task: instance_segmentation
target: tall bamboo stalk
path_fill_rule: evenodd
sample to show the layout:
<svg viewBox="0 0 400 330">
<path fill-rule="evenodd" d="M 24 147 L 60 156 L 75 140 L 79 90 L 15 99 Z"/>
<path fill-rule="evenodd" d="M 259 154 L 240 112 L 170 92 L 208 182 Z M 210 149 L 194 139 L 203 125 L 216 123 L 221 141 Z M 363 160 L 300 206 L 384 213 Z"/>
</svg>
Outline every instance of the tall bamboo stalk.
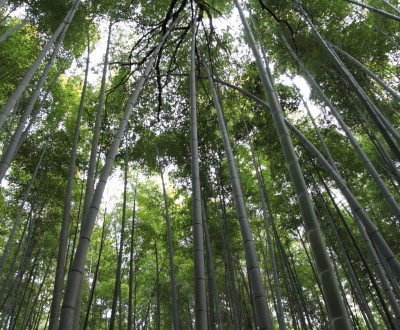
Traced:
<svg viewBox="0 0 400 330">
<path fill-rule="evenodd" d="M 90 47 L 89 32 L 88 35 L 87 56 L 84 80 L 79 107 L 75 124 L 73 140 L 71 151 L 66 191 L 64 201 L 59 244 L 58 251 L 56 275 L 54 285 L 52 302 L 49 323 L 49 330 L 56 330 L 58 326 L 58 321 L 60 313 L 60 308 L 65 272 L 65 264 L 68 241 L 68 237 L 70 222 L 71 204 L 75 173 L 75 166 L 77 154 L 80 131 L 81 122 L 85 101 L 89 69 L 90 53 Z"/>
<path fill-rule="evenodd" d="M 290 136 L 285 124 L 281 107 L 268 72 L 268 68 L 264 66 L 251 30 L 238 0 L 234 0 L 235 5 L 238 10 L 256 63 L 264 90 L 266 97 L 269 101 L 272 116 L 279 138 L 284 155 L 297 197 L 306 231 L 311 247 L 326 300 L 328 313 L 330 314 L 331 326 L 335 329 L 351 329 L 350 321 L 338 287 L 337 279 L 324 242 L 302 172 L 298 162 Z"/>
<path fill-rule="evenodd" d="M 68 29 L 77 10 L 81 0 L 76 0 L 71 9 L 67 14 L 51 37 L 46 43 L 41 52 L 36 59 L 21 81 L 18 86 L 8 100 L 6 104 L 0 114 L 0 129 L 2 128 L 8 116 L 14 108 L 17 102 L 22 96 L 35 73 L 39 68 L 46 55 L 54 43 L 63 31 Z M 1 9 L 1 3 L 0 6 Z"/>
<path fill-rule="evenodd" d="M 121 281 L 122 261 L 124 245 L 124 241 L 126 218 L 127 191 L 128 175 L 128 147 L 126 142 L 125 146 L 124 169 L 124 182 L 123 203 L 122 216 L 119 245 L 117 261 L 117 266 L 115 278 L 114 292 L 113 297 L 111 312 L 109 327 L 110 330 L 113 330 L 114 328 L 117 306 L 117 302 L 120 295 Z"/>
<path fill-rule="evenodd" d="M 172 308 L 173 330 L 179 330 L 179 321 L 178 302 L 176 286 L 175 277 L 174 254 L 172 233 L 171 226 L 171 221 L 169 213 L 169 202 L 165 186 L 164 178 L 162 169 L 160 163 L 159 168 L 161 179 L 162 184 L 163 194 L 165 205 L 165 215 L 167 230 L 168 242 L 169 256 L 170 276 L 171 288 Z"/>
<path fill-rule="evenodd" d="M 111 42 L 112 24 L 110 20 L 109 25 L 108 34 L 106 50 L 104 58 L 102 77 L 100 89 L 99 101 L 96 113 L 94 131 L 92 140 L 86 184 L 85 196 L 82 215 L 82 220 L 86 219 L 88 211 L 89 211 L 90 203 L 93 197 L 94 183 L 96 178 L 97 160 L 97 156 L 101 126 L 101 120 L 104 107 L 105 95 L 106 79 L 108 63 L 108 60 Z M 80 319 L 80 312 L 82 292 L 83 282 L 81 282 L 78 296 L 77 297 L 74 324 L 74 328 L 78 328 Z"/>
<path fill-rule="evenodd" d="M 275 253 L 271 236 L 270 232 L 269 213 L 268 215 L 264 194 L 263 189 L 263 185 L 261 175 L 257 164 L 254 150 L 250 135 L 248 129 L 246 121 L 243 120 L 251 155 L 252 159 L 253 166 L 255 170 L 258 184 L 260 198 L 264 221 L 265 231 L 267 240 L 268 250 L 269 255 L 271 264 L 273 281 L 274 285 L 274 292 L 276 296 L 276 304 L 277 306 L 276 311 L 280 330 L 286 329 L 286 327 L 283 309 L 281 292 L 279 284 L 277 264 L 276 261 Z"/>
<path fill-rule="evenodd" d="M 25 203 L 26 203 L 34 182 L 44 156 L 47 149 L 48 145 L 50 139 L 48 139 L 40 155 L 36 166 L 33 173 L 30 181 L 24 193 L 21 204 L 11 230 L 3 251 L 2 257 L 0 261 L 0 275 L 2 274 L 3 268 L 13 241 L 15 233 L 17 229 L 24 210 Z M 1 303 L 1 298 L 0 301 Z"/>
<path fill-rule="evenodd" d="M 400 150 L 397 144 L 393 141 L 392 137 L 400 143 L 400 135 L 377 108 L 362 89 L 343 63 L 336 54 L 332 48 L 330 48 L 324 39 L 309 18 L 297 0 L 296 0 L 297 6 L 317 39 L 324 50 L 333 61 L 338 70 L 343 76 L 353 91 L 360 100 L 371 118 L 380 131 L 386 142 L 398 160 L 400 160 Z"/>
<path fill-rule="evenodd" d="M 127 127 L 131 113 L 141 90 L 151 70 L 158 52 L 168 36 L 173 25 L 173 23 L 164 35 L 162 39 L 149 58 L 142 75 L 138 80 L 134 91 L 125 109 L 123 118 L 121 120 L 118 129 L 108 153 L 105 163 L 101 171 L 100 177 L 95 189 L 91 204 L 87 216 L 83 220 L 80 237 L 74 260 L 70 270 L 61 313 L 60 330 L 72 330 L 73 325 L 74 313 L 85 264 L 88 249 L 95 221 L 106 184 L 111 172 L 113 164 L 123 137 L 125 131 Z"/>
<path fill-rule="evenodd" d="M 221 190 L 219 198 L 220 209 L 217 204 L 217 199 L 215 195 L 214 189 L 212 188 L 213 197 L 215 201 L 214 206 L 221 233 L 221 239 L 223 244 L 224 256 L 224 263 L 226 272 L 227 281 L 230 292 L 231 300 L 229 309 L 233 320 L 233 329 L 238 330 L 240 329 L 238 308 L 236 287 L 234 277 L 232 255 L 232 251 L 229 239 L 228 225 L 227 224 L 226 213 L 224 187 L 223 182 L 222 175 L 220 172 L 220 181 Z M 221 165 L 220 163 L 220 171 L 221 173 Z"/>
<path fill-rule="evenodd" d="M 243 194 L 231 146 L 222 111 L 210 72 L 206 63 L 204 61 L 206 69 L 215 108 L 216 108 L 219 127 L 221 132 L 226 156 L 228 163 L 229 174 L 230 176 L 237 214 L 241 230 L 242 238 L 245 250 L 246 262 L 247 270 L 252 289 L 252 293 L 254 301 L 255 311 L 256 318 L 258 322 L 257 327 L 260 329 L 272 329 L 272 322 L 268 305 L 265 291 L 261 276 L 259 265 L 255 248 L 253 237 L 248 220 Z"/>
<path fill-rule="evenodd" d="M 400 22 L 400 17 L 389 13 L 385 11 L 375 7 L 367 5 L 366 4 L 351 0 L 343 0 L 345 1 L 360 7 L 367 9 L 371 11 L 379 14 L 383 16 L 397 21 Z"/>
<path fill-rule="evenodd" d="M 218 293 L 214 263 L 213 252 L 212 254 L 210 236 L 208 224 L 208 209 L 206 203 L 203 198 L 202 205 L 205 240 L 206 247 L 206 251 L 208 263 L 209 275 L 208 273 L 209 283 L 209 301 L 212 302 L 212 306 L 215 306 L 215 314 L 218 326 L 218 330 L 223 330 L 219 298 Z M 210 318 L 210 323 L 211 329 L 215 329 L 214 322 L 211 321 L 211 315 Z M 212 309 L 210 303 L 210 315 L 213 314 L 214 316 L 214 309 Z"/>
<path fill-rule="evenodd" d="M 88 304 L 86 312 L 84 321 L 82 327 L 83 330 L 87 330 L 86 329 L 88 325 L 91 308 L 97 283 L 97 281 L 99 274 L 100 263 L 106 237 L 107 233 L 107 229 L 108 225 L 106 219 L 106 208 L 104 212 L 102 231 L 100 246 L 98 252 L 98 257 L 95 270 L 89 297 L 88 302 Z"/>
<path fill-rule="evenodd" d="M 129 281 L 128 304 L 128 315 L 127 326 L 128 330 L 132 330 L 135 326 L 135 314 L 136 312 L 133 307 L 133 299 L 135 298 L 135 304 L 136 302 L 136 298 L 137 297 L 133 297 L 133 285 L 136 291 L 136 281 L 134 278 L 134 262 L 133 258 L 134 258 L 133 254 L 134 250 L 135 227 L 136 209 L 137 188 L 138 182 L 136 177 L 136 182 L 134 191 L 133 204 L 132 216 L 130 234 L 130 247 L 129 270 Z"/>
<path fill-rule="evenodd" d="M 43 70 L 41 75 L 31 96 L 28 103 L 24 109 L 21 117 L 17 127 L 11 139 L 2 155 L 0 163 L 0 183 L 2 182 L 11 163 L 14 159 L 18 150 L 18 146 L 20 142 L 23 132 L 27 124 L 32 111 L 39 97 L 41 91 L 43 87 L 60 48 L 66 31 L 64 31 L 61 36 L 59 41 L 56 43 L 55 48 L 48 62 Z"/>
<path fill-rule="evenodd" d="M 26 25 L 26 24 L 30 22 L 29 20 L 25 19 L 20 23 L 15 26 L 9 30 L 1 36 L 0 37 L 0 43 L 4 41 L 15 32 Z M 1 2 L 0 4 L 0 9 L 1 7 Z"/>
<path fill-rule="evenodd" d="M 207 326 L 208 322 L 207 317 L 206 282 L 205 276 L 204 255 L 203 230 L 201 206 L 201 198 L 198 149 L 197 124 L 196 95 L 195 58 L 196 36 L 196 23 L 194 9 L 192 7 L 192 33 L 191 46 L 190 69 L 190 123 L 191 145 L 191 170 L 192 192 L 192 211 L 193 233 L 194 265 L 195 287 L 195 322 L 196 330 L 207 330 Z"/>
<path fill-rule="evenodd" d="M 348 59 L 370 77 L 374 80 L 389 93 L 391 94 L 393 98 L 399 102 L 400 102 L 400 95 L 381 79 L 364 65 L 348 53 L 343 50 L 335 45 L 331 43 L 329 43 L 330 46 L 334 48 L 334 50 L 335 50 L 344 56 Z"/>
</svg>

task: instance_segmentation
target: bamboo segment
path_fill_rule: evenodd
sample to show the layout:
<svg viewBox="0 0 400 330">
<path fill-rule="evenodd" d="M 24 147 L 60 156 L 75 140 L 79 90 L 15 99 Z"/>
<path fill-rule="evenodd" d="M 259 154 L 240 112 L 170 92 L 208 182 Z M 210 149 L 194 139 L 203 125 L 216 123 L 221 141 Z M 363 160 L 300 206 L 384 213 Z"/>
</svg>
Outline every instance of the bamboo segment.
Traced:
<svg viewBox="0 0 400 330">
<path fill-rule="evenodd" d="M 234 196 L 236 209 L 240 225 L 245 252 L 248 275 L 249 281 L 251 285 L 252 295 L 254 300 L 254 304 L 256 321 L 259 329 L 273 329 L 272 322 L 266 298 L 265 290 L 262 282 L 260 270 L 252 234 L 249 224 L 241 186 L 240 183 L 227 130 L 225 124 L 221 107 L 219 103 L 214 84 L 209 71 L 207 65 L 205 64 L 215 107 L 217 111 L 218 122 L 221 131 L 226 155 L 228 163 L 228 167 Z"/>
<path fill-rule="evenodd" d="M 292 142 L 284 121 L 282 110 L 271 80 L 267 70 L 264 66 L 251 30 L 238 0 L 233 1 L 239 12 L 246 34 L 250 41 L 249 43 L 258 68 L 260 78 L 263 85 L 266 97 L 269 101 L 272 116 L 279 138 L 286 162 L 299 203 L 305 228 L 311 247 L 316 264 L 322 287 L 327 304 L 327 309 L 330 316 L 331 326 L 335 329 L 351 329 L 350 321 L 339 289 L 335 273 L 328 254 L 318 223 L 302 172 L 295 154 Z"/>
<path fill-rule="evenodd" d="M 130 100 L 125 109 L 124 115 L 120 122 L 119 127 L 108 153 L 106 161 L 101 171 L 100 177 L 95 190 L 89 211 L 86 217 L 83 221 L 80 238 L 73 263 L 71 267 L 68 279 L 61 312 L 60 329 L 65 330 L 72 330 L 73 326 L 74 314 L 79 288 L 81 282 L 88 249 L 95 221 L 101 201 L 105 186 L 110 175 L 115 158 L 117 154 L 132 111 L 141 90 L 150 72 L 155 61 L 155 57 L 168 36 L 170 30 L 168 30 L 152 54 L 147 63 L 143 73 L 139 79 Z"/>
</svg>

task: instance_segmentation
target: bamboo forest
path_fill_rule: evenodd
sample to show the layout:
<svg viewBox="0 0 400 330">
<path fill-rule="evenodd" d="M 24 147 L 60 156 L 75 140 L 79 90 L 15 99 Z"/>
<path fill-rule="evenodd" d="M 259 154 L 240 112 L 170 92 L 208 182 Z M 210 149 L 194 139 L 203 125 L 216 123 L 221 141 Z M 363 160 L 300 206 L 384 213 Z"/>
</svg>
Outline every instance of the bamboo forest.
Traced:
<svg viewBox="0 0 400 330">
<path fill-rule="evenodd" d="M 362 329 L 400 329 L 400 0 L 29 0 L 0 0 L 0 329 L 127 330 Z"/>
</svg>

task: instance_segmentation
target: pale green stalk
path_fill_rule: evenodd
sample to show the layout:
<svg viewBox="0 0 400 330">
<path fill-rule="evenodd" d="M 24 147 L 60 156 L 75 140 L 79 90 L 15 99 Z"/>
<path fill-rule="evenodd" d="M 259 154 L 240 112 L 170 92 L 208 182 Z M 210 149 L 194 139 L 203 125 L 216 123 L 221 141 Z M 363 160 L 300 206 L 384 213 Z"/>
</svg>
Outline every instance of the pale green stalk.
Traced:
<svg viewBox="0 0 400 330">
<path fill-rule="evenodd" d="M 195 320 L 196 330 L 204 330 L 208 329 L 207 309 L 206 286 L 204 258 L 203 225 L 202 221 L 201 200 L 199 165 L 197 126 L 196 93 L 195 60 L 196 32 L 196 21 L 193 12 L 192 25 L 191 54 L 190 75 L 190 123 L 191 145 L 191 169 L 192 191 L 192 211 L 193 233 L 194 265 L 195 289 Z"/>
<path fill-rule="evenodd" d="M 350 319 L 348 315 L 339 289 L 335 272 L 326 248 L 310 196 L 308 192 L 300 166 L 298 162 L 292 142 L 284 120 L 283 113 L 267 68 L 265 67 L 255 42 L 254 37 L 238 0 L 233 0 L 239 12 L 244 29 L 254 56 L 266 97 L 269 103 L 273 119 L 279 138 L 289 172 L 297 197 L 300 208 L 305 229 L 308 237 L 320 280 L 322 288 L 327 305 L 327 310 L 330 317 L 331 325 L 333 329 L 351 329 Z"/>
<path fill-rule="evenodd" d="M 100 175 L 87 216 L 83 221 L 78 245 L 70 271 L 61 312 L 60 327 L 61 330 L 72 330 L 74 319 L 74 314 L 76 305 L 85 265 L 87 253 L 96 218 L 106 184 L 109 177 L 125 131 L 128 125 L 129 119 L 140 92 L 150 72 L 155 61 L 155 58 L 170 32 L 171 27 L 164 36 L 152 54 L 147 63 L 142 75 L 138 80 L 134 91 L 125 109 L 123 117 L 120 122 L 119 127 L 110 148 Z"/>
<path fill-rule="evenodd" d="M 81 1 L 77 0 L 76 1 L 59 26 L 48 41 L 46 43 L 42 50 L 15 90 L 8 100 L 1 113 L 0 114 L 0 129 L 2 128 L 8 116 L 14 108 L 17 102 L 21 97 L 26 90 L 29 84 L 35 73 L 39 68 L 46 55 L 52 46 L 59 36 L 63 31 L 68 29 Z"/>
<path fill-rule="evenodd" d="M 29 24 L 29 20 L 23 20 L 22 22 L 15 26 L 11 29 L 9 30 L 1 36 L 0 37 L 0 43 L 4 41 L 15 32 L 19 29 L 26 25 L 28 22 Z M 0 7 L 1 9 L 1 5 L 0 3 Z"/>
<path fill-rule="evenodd" d="M 264 286 L 262 281 L 261 274 L 254 242 L 249 223 L 242 190 L 228 134 L 224 120 L 223 114 L 214 85 L 212 78 L 206 63 L 205 64 L 208 78 L 217 115 L 219 126 L 221 131 L 224 148 L 228 164 L 228 168 L 235 202 L 236 210 L 240 226 L 245 252 L 246 266 L 252 293 L 252 297 L 254 301 L 255 316 L 258 330 L 273 329 L 272 321 L 270 317 L 270 313 Z"/>
<path fill-rule="evenodd" d="M 397 21 L 400 22 L 400 17 L 389 13 L 385 11 L 375 7 L 367 5 L 366 4 L 351 0 L 345 0 L 345 1 L 363 8 L 367 9 L 371 11 L 379 14 L 386 17 Z"/>
</svg>

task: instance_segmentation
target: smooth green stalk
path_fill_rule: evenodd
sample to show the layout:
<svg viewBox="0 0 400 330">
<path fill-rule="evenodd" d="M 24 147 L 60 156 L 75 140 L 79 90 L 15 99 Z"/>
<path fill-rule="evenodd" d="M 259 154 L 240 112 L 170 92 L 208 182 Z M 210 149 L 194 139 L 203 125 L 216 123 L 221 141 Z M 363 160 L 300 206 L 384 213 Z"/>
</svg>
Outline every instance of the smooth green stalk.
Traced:
<svg viewBox="0 0 400 330">
<path fill-rule="evenodd" d="M 123 117 L 120 122 L 119 127 L 110 148 L 99 178 L 87 216 L 83 221 L 80 237 L 74 260 L 70 270 L 61 313 L 60 326 L 60 330 L 72 330 L 76 304 L 80 286 L 82 280 L 86 259 L 87 253 L 96 218 L 106 184 L 109 177 L 125 131 L 128 125 L 129 119 L 140 92 L 150 72 L 155 61 L 155 58 L 170 32 L 170 28 L 163 37 L 146 64 L 143 74 L 138 80 L 134 91 L 125 109 Z"/>
<path fill-rule="evenodd" d="M 196 330 L 205 330 L 208 328 L 207 311 L 206 286 L 204 258 L 203 228 L 201 206 L 201 198 L 198 149 L 197 124 L 196 95 L 195 59 L 196 31 L 196 22 L 193 13 L 192 24 L 191 57 L 190 80 L 190 107 L 191 111 L 190 120 L 191 148 L 191 168 L 192 190 L 192 211 L 193 233 L 194 263 L 195 289 L 195 318 Z"/>
<path fill-rule="evenodd" d="M 269 103 L 273 119 L 279 138 L 286 162 L 293 184 L 301 211 L 302 217 L 307 235 L 310 242 L 311 248 L 326 301 L 332 329 L 351 329 L 350 321 L 338 285 L 335 272 L 331 263 L 314 210 L 311 198 L 308 192 L 301 169 L 298 162 L 290 136 L 284 120 L 282 109 L 276 95 L 274 87 L 266 68 L 264 66 L 251 30 L 238 0 L 233 0 L 239 12 L 244 29 L 254 56 L 266 97 Z"/>
<path fill-rule="evenodd" d="M 252 292 L 252 297 L 254 301 L 255 316 L 258 329 L 273 329 L 273 327 L 264 286 L 262 280 L 257 256 L 252 233 L 249 223 L 242 190 L 229 138 L 225 123 L 223 114 L 212 78 L 206 63 L 205 64 L 208 78 L 214 103 L 217 113 L 218 121 L 221 132 L 228 165 L 229 174 L 230 176 L 237 214 L 240 226 L 245 252 L 247 271 Z"/>
</svg>

